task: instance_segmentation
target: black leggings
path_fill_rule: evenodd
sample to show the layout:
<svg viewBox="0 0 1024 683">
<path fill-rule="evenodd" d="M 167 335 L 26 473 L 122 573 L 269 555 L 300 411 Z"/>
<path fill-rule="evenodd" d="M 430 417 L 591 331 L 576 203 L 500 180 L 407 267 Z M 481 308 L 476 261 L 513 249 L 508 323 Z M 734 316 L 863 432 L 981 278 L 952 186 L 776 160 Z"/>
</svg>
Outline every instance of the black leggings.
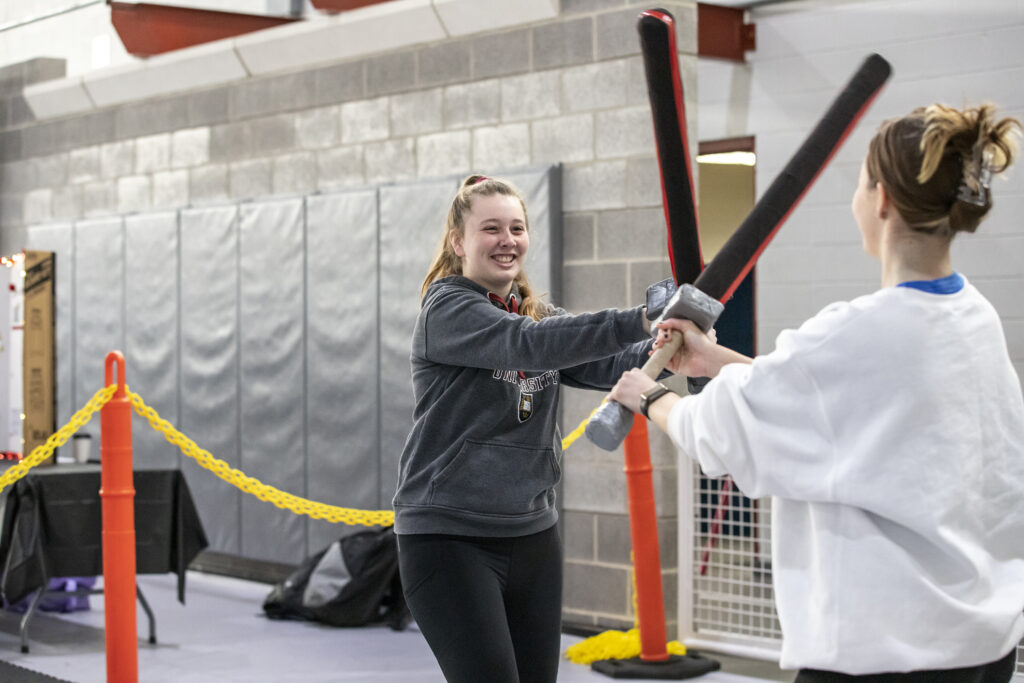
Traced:
<svg viewBox="0 0 1024 683">
<path fill-rule="evenodd" d="M 556 681 L 560 648 L 562 569 L 561 546 L 556 526 L 545 531 L 524 537 L 488 538 L 419 534 L 398 536 L 400 574 L 409 608 L 450 683 L 544 683 Z"/>
<path fill-rule="evenodd" d="M 1014 675 L 1016 659 L 1016 646 L 1007 656 L 990 664 L 947 670 L 934 670 L 903 673 L 888 673 L 856 676 L 833 672 L 808 669 L 802 669 L 793 683 L 1008 683 Z"/>
</svg>

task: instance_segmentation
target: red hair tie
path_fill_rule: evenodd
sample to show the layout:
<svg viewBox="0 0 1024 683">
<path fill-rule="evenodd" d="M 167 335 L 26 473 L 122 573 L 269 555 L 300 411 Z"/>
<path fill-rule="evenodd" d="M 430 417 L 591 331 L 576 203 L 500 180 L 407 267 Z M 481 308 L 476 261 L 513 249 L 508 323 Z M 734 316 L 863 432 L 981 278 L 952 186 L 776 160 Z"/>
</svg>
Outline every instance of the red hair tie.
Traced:
<svg viewBox="0 0 1024 683">
<path fill-rule="evenodd" d="M 479 179 L 472 184 L 480 184 L 478 183 L 491 179 L 485 176 L 482 176 L 478 178 Z"/>
</svg>

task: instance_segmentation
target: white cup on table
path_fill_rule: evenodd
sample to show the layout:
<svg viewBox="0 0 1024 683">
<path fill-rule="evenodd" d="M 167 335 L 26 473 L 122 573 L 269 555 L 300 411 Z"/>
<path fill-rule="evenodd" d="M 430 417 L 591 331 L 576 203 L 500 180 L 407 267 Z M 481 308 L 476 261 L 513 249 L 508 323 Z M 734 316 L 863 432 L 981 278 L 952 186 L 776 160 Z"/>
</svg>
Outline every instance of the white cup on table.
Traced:
<svg viewBox="0 0 1024 683">
<path fill-rule="evenodd" d="M 91 446 L 91 435 L 87 433 L 77 433 L 73 435 L 73 457 L 75 463 L 83 464 L 89 461 Z"/>
</svg>

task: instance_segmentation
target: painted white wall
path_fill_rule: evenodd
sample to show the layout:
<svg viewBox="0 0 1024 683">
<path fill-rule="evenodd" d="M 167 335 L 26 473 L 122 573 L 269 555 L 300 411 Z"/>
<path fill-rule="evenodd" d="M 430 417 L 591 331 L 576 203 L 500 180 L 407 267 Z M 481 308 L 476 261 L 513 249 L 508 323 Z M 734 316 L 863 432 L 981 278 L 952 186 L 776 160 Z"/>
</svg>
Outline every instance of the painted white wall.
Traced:
<svg viewBox="0 0 1024 683">
<path fill-rule="evenodd" d="M 9 0 L 0 4 L 0 25 L 21 21 L 80 5 L 84 4 L 89 0 L 35 0 L 31 2 L 20 2 Z"/>
<path fill-rule="evenodd" d="M 879 264 L 863 254 L 857 229 L 848 208 L 868 140 L 882 120 L 909 112 L 914 107 L 939 102 L 959 106 L 992 100 L 1004 114 L 1024 119 L 1024 2 L 1017 0 L 820 0 L 773 5 L 751 10 L 749 19 L 757 25 L 757 47 L 744 67 L 705 59 L 699 65 L 699 129 L 703 140 L 754 134 L 758 159 L 756 184 L 760 197 L 868 53 L 877 52 L 891 62 L 894 76 L 758 262 L 758 349 L 770 351 L 780 330 L 798 325 L 831 301 L 851 298 L 878 288 Z M 1012 356 L 1019 374 L 1024 375 L 1024 234 L 1019 219 L 1024 212 L 1024 160 L 994 185 L 995 207 L 976 234 L 960 236 L 954 244 L 954 263 L 993 303 L 1002 316 Z"/>
<path fill-rule="evenodd" d="M 132 63 L 139 60 L 126 52 L 110 21 L 110 8 L 103 2 L 90 2 L 86 0 L 37 0 L 26 2 L 0 1 L 0 67 L 40 57 L 60 58 L 67 60 L 67 73 L 69 77 L 80 76 L 93 70 Z M 292 0 L 150 0 L 167 5 L 278 16 L 289 16 Z M 304 0 L 304 17 L 313 20 L 328 16 L 313 9 L 308 0 Z M 46 16 L 64 9 L 72 10 L 64 13 Z M 43 16 L 48 17 L 35 21 L 28 21 Z"/>
<path fill-rule="evenodd" d="M 94 69 L 127 63 L 135 59 L 127 54 L 110 21 L 110 8 L 104 4 L 93 4 L 74 11 L 3 30 L 0 34 L 0 67 L 42 57 L 66 59 L 68 76 L 77 76 Z M 39 16 L 44 12 L 34 12 L 31 16 Z M 29 17 L 22 16 L 16 19 L 21 20 Z"/>
</svg>

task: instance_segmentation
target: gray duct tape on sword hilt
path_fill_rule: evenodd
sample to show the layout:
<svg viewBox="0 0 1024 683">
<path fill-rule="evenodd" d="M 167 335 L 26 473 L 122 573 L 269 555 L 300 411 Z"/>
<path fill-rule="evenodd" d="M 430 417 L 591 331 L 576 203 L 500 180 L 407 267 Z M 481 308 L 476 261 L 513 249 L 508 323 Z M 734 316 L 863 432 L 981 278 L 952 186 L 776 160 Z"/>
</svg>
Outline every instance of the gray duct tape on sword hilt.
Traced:
<svg viewBox="0 0 1024 683">
<path fill-rule="evenodd" d="M 691 320 L 705 332 L 710 330 L 724 308 L 723 304 L 690 284 L 682 284 L 671 298 L 655 324 L 667 318 L 678 318 Z M 589 420 L 585 429 L 585 434 L 589 440 L 602 449 L 612 451 L 621 444 L 632 427 L 632 412 L 617 402 L 605 401 Z M 682 335 L 675 331 L 670 340 L 654 352 L 641 370 L 655 380 L 682 343 Z"/>
</svg>

